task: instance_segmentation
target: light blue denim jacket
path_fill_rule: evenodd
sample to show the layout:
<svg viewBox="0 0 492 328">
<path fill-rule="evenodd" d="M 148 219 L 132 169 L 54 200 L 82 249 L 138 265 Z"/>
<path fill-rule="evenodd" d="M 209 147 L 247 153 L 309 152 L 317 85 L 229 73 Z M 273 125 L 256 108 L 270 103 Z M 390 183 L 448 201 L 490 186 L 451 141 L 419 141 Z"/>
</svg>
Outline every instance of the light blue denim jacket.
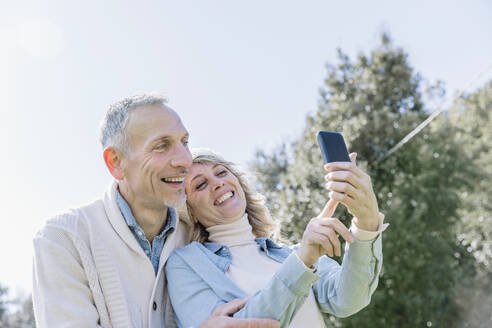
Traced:
<svg viewBox="0 0 492 328">
<path fill-rule="evenodd" d="M 341 265 L 327 256 L 323 256 L 315 263 L 316 273 L 309 271 L 293 252 L 291 248 L 280 246 L 265 237 L 255 239 L 267 256 L 283 264 L 273 276 L 267 286 L 250 297 L 246 305 L 232 316 L 236 318 L 268 318 L 280 321 L 281 327 L 287 327 L 309 294 L 311 287 L 325 322 L 329 319 L 327 314 L 332 314 L 338 317 L 344 317 L 354 314 L 369 304 L 371 297 L 377 286 L 382 263 L 382 237 L 380 233 L 374 241 L 363 241 L 355 240 L 353 244 L 346 244 L 345 254 Z M 194 242 L 173 252 L 167 261 L 166 274 L 168 281 L 168 289 L 179 327 L 198 327 L 213 311 L 216 307 L 237 298 L 243 298 L 249 296 L 225 275 L 232 260 L 228 247 L 220 244 L 207 242 L 203 244 Z"/>
</svg>

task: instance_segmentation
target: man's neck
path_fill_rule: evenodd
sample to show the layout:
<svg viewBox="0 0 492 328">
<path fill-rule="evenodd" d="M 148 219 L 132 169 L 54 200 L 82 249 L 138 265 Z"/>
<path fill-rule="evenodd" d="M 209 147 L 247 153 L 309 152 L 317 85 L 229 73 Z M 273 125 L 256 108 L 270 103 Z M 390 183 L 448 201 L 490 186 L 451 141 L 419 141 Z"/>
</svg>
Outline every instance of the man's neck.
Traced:
<svg viewBox="0 0 492 328">
<path fill-rule="evenodd" d="M 148 201 L 147 203 L 140 201 L 136 197 L 132 197 L 132 194 L 120 186 L 119 190 L 122 197 L 126 200 L 137 223 L 144 232 L 147 239 L 152 243 L 153 239 L 160 233 L 167 222 L 168 207 L 164 206 L 150 207 Z"/>
<path fill-rule="evenodd" d="M 149 241 L 151 243 L 156 236 L 159 235 L 163 228 L 167 222 L 167 216 L 168 208 L 164 207 L 158 211 L 136 206 L 134 210 L 133 204 L 129 204 L 135 219 L 144 232 L 146 237 Z"/>
</svg>

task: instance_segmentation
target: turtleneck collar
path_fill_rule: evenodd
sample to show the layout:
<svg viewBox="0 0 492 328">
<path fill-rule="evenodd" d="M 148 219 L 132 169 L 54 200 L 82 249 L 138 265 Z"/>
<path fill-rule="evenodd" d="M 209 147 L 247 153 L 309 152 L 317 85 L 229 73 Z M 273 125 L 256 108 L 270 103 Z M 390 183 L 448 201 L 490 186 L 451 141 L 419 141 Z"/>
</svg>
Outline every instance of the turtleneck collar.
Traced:
<svg viewBox="0 0 492 328">
<path fill-rule="evenodd" d="M 242 218 L 231 223 L 217 225 L 206 228 L 209 234 L 209 241 L 227 246 L 228 247 L 240 246 L 255 243 L 255 237 L 252 232 L 252 227 L 249 222 L 247 213 Z"/>
</svg>

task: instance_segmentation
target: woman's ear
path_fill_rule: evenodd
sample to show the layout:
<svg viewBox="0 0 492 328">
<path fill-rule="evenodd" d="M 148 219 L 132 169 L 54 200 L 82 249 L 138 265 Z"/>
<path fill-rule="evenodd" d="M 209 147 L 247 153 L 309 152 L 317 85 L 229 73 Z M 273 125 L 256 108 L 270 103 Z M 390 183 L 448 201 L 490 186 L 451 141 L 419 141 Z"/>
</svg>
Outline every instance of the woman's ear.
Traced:
<svg viewBox="0 0 492 328">
<path fill-rule="evenodd" d="M 123 170 L 121 166 L 123 158 L 123 154 L 118 149 L 111 147 L 109 147 L 105 149 L 103 154 L 104 160 L 112 176 L 117 180 L 122 180 L 124 176 Z"/>
</svg>

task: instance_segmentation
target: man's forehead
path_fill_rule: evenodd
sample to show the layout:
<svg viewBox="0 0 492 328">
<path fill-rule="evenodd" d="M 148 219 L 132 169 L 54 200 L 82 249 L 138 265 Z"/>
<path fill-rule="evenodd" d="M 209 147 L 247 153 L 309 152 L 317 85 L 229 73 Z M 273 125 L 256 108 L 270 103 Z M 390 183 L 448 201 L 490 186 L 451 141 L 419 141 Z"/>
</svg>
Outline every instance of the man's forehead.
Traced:
<svg viewBox="0 0 492 328">
<path fill-rule="evenodd" d="M 130 134 L 142 136 L 153 137 L 163 136 L 167 134 L 171 136 L 176 133 L 181 134 L 186 134 L 187 132 L 176 112 L 167 106 L 161 105 L 151 105 L 149 106 L 142 106 L 135 109 L 130 115 L 127 127 L 127 130 Z"/>
<path fill-rule="evenodd" d="M 153 122 L 157 119 L 180 120 L 179 116 L 177 114 L 173 109 L 168 106 L 161 104 L 156 104 L 152 105 L 146 105 L 140 106 L 136 108 L 130 113 L 129 118 L 129 123 L 134 125 L 139 124 L 149 124 Z"/>
</svg>

